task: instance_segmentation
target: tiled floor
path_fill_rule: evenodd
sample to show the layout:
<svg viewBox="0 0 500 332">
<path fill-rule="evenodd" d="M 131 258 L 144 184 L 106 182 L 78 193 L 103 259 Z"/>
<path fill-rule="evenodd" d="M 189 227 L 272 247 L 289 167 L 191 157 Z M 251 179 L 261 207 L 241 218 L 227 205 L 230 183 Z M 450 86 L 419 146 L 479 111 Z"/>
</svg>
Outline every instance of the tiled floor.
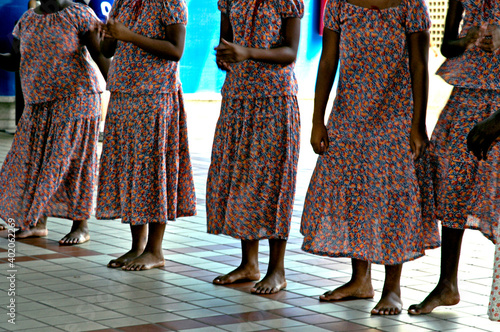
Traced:
<svg viewBox="0 0 500 332">
<path fill-rule="evenodd" d="M 492 273 L 493 245 L 477 232 L 468 230 L 465 236 L 460 268 L 461 303 L 453 308 L 440 308 L 430 315 L 419 317 L 410 316 L 405 312 L 397 316 L 385 317 L 373 317 L 368 313 L 377 300 L 362 300 L 334 303 L 319 303 L 318 295 L 347 281 L 350 275 L 350 263 L 348 259 L 323 258 L 303 253 L 300 248 L 302 238 L 299 232 L 299 222 L 306 189 L 316 159 L 309 145 L 310 124 L 312 101 L 301 101 L 302 125 L 303 136 L 295 210 L 286 259 L 288 289 L 275 295 L 259 296 L 248 293 L 252 283 L 243 283 L 225 287 L 212 285 L 211 281 L 216 275 L 232 270 L 240 261 L 240 242 L 229 237 L 209 235 L 205 231 L 205 183 L 210 154 L 213 131 L 218 114 L 219 103 L 187 102 L 190 131 L 190 140 L 198 200 L 198 213 L 196 217 L 180 219 L 168 225 L 164 242 L 166 264 L 165 268 L 139 272 L 126 272 L 105 267 L 108 261 L 128 250 L 130 243 L 129 227 L 117 221 L 90 221 L 91 242 L 75 247 L 58 246 L 57 242 L 69 229 L 69 221 L 49 218 L 49 234 L 48 238 L 16 240 L 16 264 L 15 281 L 16 325 L 8 324 L 7 306 L 10 299 L 7 293 L 10 286 L 6 232 L 0 233 L 0 330 L 33 331 L 80 331 L 97 330 L 120 331 L 157 331 L 170 330 L 195 331 L 386 331 L 390 332 L 449 331 L 500 331 L 500 323 L 490 322 L 485 315 Z M 424 257 L 404 265 L 402 282 L 405 307 L 422 299 L 434 287 L 439 271 L 439 250 L 432 250 Z M 382 266 L 373 266 L 373 276 L 377 299 L 380 295 L 384 275 Z M 12 143 L 12 136 L 0 132 L 0 164 Z M 261 241 L 261 269 L 265 272 L 268 247 L 266 242 Z"/>
</svg>

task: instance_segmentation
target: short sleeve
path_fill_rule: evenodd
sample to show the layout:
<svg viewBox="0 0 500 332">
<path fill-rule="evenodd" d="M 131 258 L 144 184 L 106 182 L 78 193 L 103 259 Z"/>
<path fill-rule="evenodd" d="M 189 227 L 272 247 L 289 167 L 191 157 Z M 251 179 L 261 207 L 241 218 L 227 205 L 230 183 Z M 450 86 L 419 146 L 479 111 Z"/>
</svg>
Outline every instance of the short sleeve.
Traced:
<svg viewBox="0 0 500 332">
<path fill-rule="evenodd" d="M 221 13 L 227 15 L 230 11 L 231 0 L 218 0 L 218 8 Z"/>
<path fill-rule="evenodd" d="M 12 35 L 16 38 L 20 40 L 22 37 L 22 27 L 27 16 L 29 11 L 26 11 L 21 17 L 16 24 L 12 32 Z"/>
<path fill-rule="evenodd" d="M 79 7 L 78 8 L 75 12 L 74 12 L 77 17 L 75 18 L 77 23 L 78 33 L 84 33 L 90 30 L 95 24 L 95 23 L 100 20 L 98 18 L 92 9 L 87 6 L 78 4 L 74 5 Z"/>
<path fill-rule="evenodd" d="M 278 0 L 280 7 L 280 13 L 282 18 L 302 18 L 304 14 L 304 4 L 302 0 Z"/>
<path fill-rule="evenodd" d="M 324 27 L 334 31 L 339 32 L 341 31 L 340 22 L 341 5 L 343 0 L 328 0 L 328 2 L 325 8 L 324 19 Z"/>
<path fill-rule="evenodd" d="M 180 24 L 186 25 L 188 18 L 188 13 L 187 6 L 185 0 L 181 0 L 167 1 L 164 0 L 163 3 L 164 14 L 163 18 L 163 22 L 165 25 Z"/>
<path fill-rule="evenodd" d="M 426 4 L 425 0 L 406 0 L 406 23 L 405 29 L 407 34 L 409 34 L 422 31 L 426 31 L 430 29 L 431 23 L 428 8 Z"/>
</svg>

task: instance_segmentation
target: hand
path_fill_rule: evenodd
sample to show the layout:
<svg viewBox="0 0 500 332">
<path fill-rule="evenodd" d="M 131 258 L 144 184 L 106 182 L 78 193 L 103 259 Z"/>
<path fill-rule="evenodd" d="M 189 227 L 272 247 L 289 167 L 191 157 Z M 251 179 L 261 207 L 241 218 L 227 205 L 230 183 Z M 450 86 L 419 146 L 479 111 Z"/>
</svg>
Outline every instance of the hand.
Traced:
<svg viewBox="0 0 500 332">
<path fill-rule="evenodd" d="M 219 69 L 229 72 L 231 72 L 231 66 L 225 61 L 218 58 L 216 58 L 216 63 Z M 217 49 L 220 45 L 219 43 L 219 46 L 213 49 L 217 51 Z"/>
<path fill-rule="evenodd" d="M 491 24 L 482 29 L 481 37 L 478 42 L 478 46 L 482 49 L 487 52 L 495 52 L 500 46 L 500 27 L 497 25 L 493 25 Z"/>
<path fill-rule="evenodd" d="M 329 144 L 328 132 L 324 124 L 313 124 L 312 132 L 311 135 L 311 139 L 310 141 L 314 151 L 317 154 L 322 155 L 327 151 Z"/>
<path fill-rule="evenodd" d="M 476 45 L 477 45 L 478 39 L 480 35 L 480 28 L 476 27 L 472 27 L 472 28 L 468 30 L 467 34 L 462 40 L 464 48 L 469 49 Z"/>
<path fill-rule="evenodd" d="M 215 48 L 216 52 L 216 56 L 217 62 L 234 63 L 240 62 L 249 59 L 248 48 L 229 42 L 223 39 L 222 38 L 220 44 Z"/>
<path fill-rule="evenodd" d="M 429 141 L 425 128 L 423 130 L 412 126 L 411 132 L 410 135 L 410 145 L 413 159 L 416 160 L 422 156 L 425 152 L 429 143 Z"/>
<path fill-rule="evenodd" d="M 495 121 L 494 117 L 490 117 L 476 124 L 472 130 L 469 133 L 467 137 L 467 147 L 469 151 L 471 151 L 478 160 L 487 160 L 487 155 L 488 151 L 492 144 L 500 134 L 500 128 L 499 121 Z"/>
<path fill-rule="evenodd" d="M 104 26 L 105 39 L 106 38 L 113 38 L 117 40 L 125 41 L 129 41 L 129 38 L 132 33 L 132 31 L 126 27 L 123 23 L 113 20 L 115 19 L 110 18 Z"/>
</svg>

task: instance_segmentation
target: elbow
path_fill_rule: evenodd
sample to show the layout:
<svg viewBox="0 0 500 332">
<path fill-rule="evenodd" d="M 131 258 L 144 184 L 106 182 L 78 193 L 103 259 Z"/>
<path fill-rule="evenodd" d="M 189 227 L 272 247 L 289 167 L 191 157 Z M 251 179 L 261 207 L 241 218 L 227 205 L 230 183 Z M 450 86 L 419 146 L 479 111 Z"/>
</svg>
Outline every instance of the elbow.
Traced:
<svg viewBox="0 0 500 332">
<path fill-rule="evenodd" d="M 167 53 L 165 57 L 166 59 L 172 61 L 176 61 L 176 62 L 180 61 L 183 55 L 184 48 L 182 47 L 176 47 L 170 52 Z"/>
</svg>

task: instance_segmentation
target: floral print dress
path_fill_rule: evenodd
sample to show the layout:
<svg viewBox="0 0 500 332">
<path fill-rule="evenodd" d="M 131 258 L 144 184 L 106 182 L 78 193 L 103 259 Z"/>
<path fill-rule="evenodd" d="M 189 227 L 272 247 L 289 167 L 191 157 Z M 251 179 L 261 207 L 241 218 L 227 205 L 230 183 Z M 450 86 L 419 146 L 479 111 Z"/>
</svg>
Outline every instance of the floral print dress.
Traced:
<svg viewBox="0 0 500 332">
<path fill-rule="evenodd" d="M 134 225 L 143 225 L 151 222 L 166 223 L 179 217 L 196 215 L 196 204 L 193 177 L 188 144 L 186 116 L 183 104 L 182 92 L 178 74 L 178 62 L 163 59 L 147 52 L 132 44 L 118 41 L 116 50 L 108 76 L 108 88 L 111 92 L 104 135 L 103 150 L 100 167 L 96 215 L 98 219 L 114 219 L 121 218 L 122 222 Z M 109 16 L 122 23 L 134 32 L 152 38 L 165 39 L 165 26 L 175 24 L 187 24 L 187 8 L 184 0 L 165 1 L 153 0 L 115 0 Z"/>
<path fill-rule="evenodd" d="M 437 219 L 442 221 L 443 226 L 458 229 L 470 228 L 480 230 L 487 238 L 496 243 L 493 279 L 488 314 L 491 320 L 500 320 L 500 231 L 498 222 L 500 217 L 500 188 L 498 184 L 498 176 L 500 168 L 500 146 L 497 141 L 488 153 L 488 161 L 479 161 L 467 149 L 466 139 L 469 132 L 478 122 L 483 120 L 500 108 L 500 49 L 493 53 L 486 52 L 475 46 L 468 49 L 460 56 L 447 59 L 437 72 L 441 77 L 454 87 L 451 95 L 439 118 L 432 136 L 430 149 L 431 155 L 430 161 L 433 172 L 432 184 L 429 180 L 427 185 L 434 188 Z M 465 14 L 462 21 L 461 37 L 466 36 L 468 30 L 486 24 L 500 25 L 500 2 L 493 0 L 461 0 Z"/>
<path fill-rule="evenodd" d="M 86 6 L 74 4 L 58 12 L 44 15 L 35 13 L 33 9 L 26 11 L 17 24 L 13 32 L 14 37 L 20 40 L 20 50 L 21 54 L 20 73 L 24 97 L 26 105 L 10 150 L 0 171 L 0 217 L 5 220 L 14 220 L 17 227 L 23 230 L 35 225 L 41 218 L 49 216 L 75 220 L 87 220 L 92 212 L 92 200 L 96 177 L 98 126 L 101 108 L 100 103 L 101 88 L 98 83 L 98 77 L 90 61 L 90 56 L 87 50 L 82 44 L 79 36 L 87 32 L 98 19 Z"/>
<path fill-rule="evenodd" d="M 298 105 L 296 96 L 297 84 L 293 70 L 294 63 L 287 65 L 271 64 L 250 60 L 246 60 L 232 65 L 231 71 L 227 73 L 222 92 L 222 101 L 221 112 L 216 128 L 207 183 L 207 210 L 208 232 L 214 234 L 224 234 L 244 240 L 273 239 L 287 239 L 289 231 L 293 206 L 299 149 L 300 129 Z M 232 28 L 234 43 L 247 47 L 266 49 L 279 46 L 283 39 L 280 33 L 283 21 L 288 18 L 302 18 L 304 8 L 302 0 L 271 0 L 267 1 L 251 0 L 219 0 L 218 5 L 220 11 L 229 17 Z"/>
<path fill-rule="evenodd" d="M 420 205 L 421 198 L 417 172 L 412 156 L 409 141 L 413 109 L 407 40 L 407 34 L 428 30 L 430 23 L 425 0 L 403 0 L 399 6 L 380 10 L 360 7 L 349 3 L 345 0 L 330 0 L 325 10 L 325 28 L 340 33 L 340 49 L 339 82 L 334 105 L 327 124 L 329 146 L 324 155 L 319 156 L 306 197 L 300 232 L 304 235 L 303 250 L 315 254 L 336 257 L 348 257 L 385 265 L 399 264 L 423 255 L 425 249 L 439 246 L 440 240 L 437 225 L 431 218 L 425 218 Z"/>
</svg>

